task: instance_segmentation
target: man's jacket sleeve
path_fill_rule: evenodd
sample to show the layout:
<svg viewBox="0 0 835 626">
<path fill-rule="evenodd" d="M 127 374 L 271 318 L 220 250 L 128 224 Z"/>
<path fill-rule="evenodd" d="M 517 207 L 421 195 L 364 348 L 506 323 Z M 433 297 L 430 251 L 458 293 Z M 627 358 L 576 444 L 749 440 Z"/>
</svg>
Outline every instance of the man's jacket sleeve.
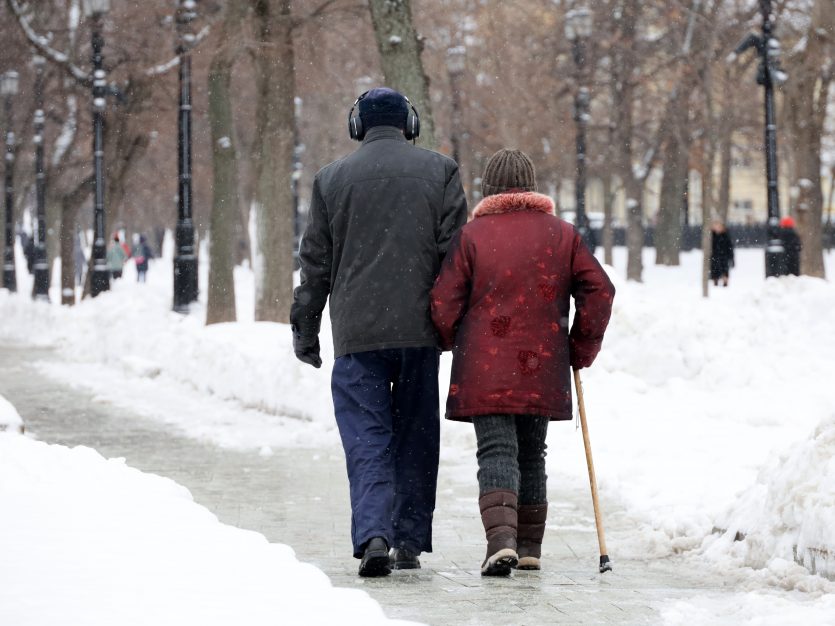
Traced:
<svg viewBox="0 0 835 626">
<path fill-rule="evenodd" d="M 439 218 L 437 243 L 440 258 L 443 259 L 454 236 L 467 222 L 467 208 L 466 197 L 460 180 L 459 169 L 456 163 L 450 172 L 445 186 L 443 203 Z"/>
<path fill-rule="evenodd" d="M 604 334 L 610 319 L 615 289 L 606 273 L 575 230 L 572 258 L 572 294 L 575 300 L 575 316 L 569 337 L 571 367 L 578 369 L 591 366 L 600 350 Z"/>
<path fill-rule="evenodd" d="M 442 350 L 451 350 L 454 344 L 456 332 L 467 309 L 471 290 L 472 265 L 464 239 L 464 233 L 460 230 L 454 238 L 444 259 L 440 273 L 431 292 L 431 313 L 433 322 L 439 335 Z"/>
<path fill-rule="evenodd" d="M 307 337 L 318 335 L 321 322 L 321 316 L 330 292 L 330 287 L 333 247 L 326 205 L 322 197 L 318 179 L 314 180 L 309 216 L 309 222 L 301 242 L 299 256 L 301 270 L 300 275 L 300 286 L 295 289 L 290 318 L 298 333 Z"/>
</svg>

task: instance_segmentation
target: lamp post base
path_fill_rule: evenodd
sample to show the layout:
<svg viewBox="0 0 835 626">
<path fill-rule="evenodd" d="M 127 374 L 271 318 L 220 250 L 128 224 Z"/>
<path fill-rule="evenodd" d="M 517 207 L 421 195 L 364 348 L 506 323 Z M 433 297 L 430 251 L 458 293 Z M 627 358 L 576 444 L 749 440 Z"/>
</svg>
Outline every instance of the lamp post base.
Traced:
<svg viewBox="0 0 835 626">
<path fill-rule="evenodd" d="M 49 301 L 49 297 L 48 293 L 49 289 L 49 272 L 47 266 L 40 267 L 36 265 L 34 269 L 34 280 L 32 296 L 34 300 Z"/>
<path fill-rule="evenodd" d="M 16 292 L 17 288 L 16 281 L 16 275 L 14 267 L 9 268 L 8 266 L 4 267 L 3 276 L 3 288 L 7 289 L 11 292 Z"/>
<path fill-rule="evenodd" d="M 777 240 L 770 240 L 766 246 L 765 259 L 765 269 L 766 277 L 778 277 L 788 275 L 785 251 L 781 241 Z"/>
<path fill-rule="evenodd" d="M 197 270 L 197 258 L 193 255 L 183 255 L 174 258 L 174 302 L 173 311 L 180 313 L 188 313 L 190 304 L 197 300 L 198 291 Z"/>
<path fill-rule="evenodd" d="M 91 296 L 95 297 L 101 293 L 110 289 L 110 273 L 106 268 L 94 267 L 91 278 Z"/>
</svg>

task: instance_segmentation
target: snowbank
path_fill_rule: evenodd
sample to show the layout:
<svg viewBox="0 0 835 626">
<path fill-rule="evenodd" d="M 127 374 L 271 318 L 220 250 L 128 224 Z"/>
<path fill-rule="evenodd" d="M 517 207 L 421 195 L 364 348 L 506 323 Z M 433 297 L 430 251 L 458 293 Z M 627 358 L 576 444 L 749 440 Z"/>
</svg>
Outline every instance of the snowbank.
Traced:
<svg viewBox="0 0 835 626">
<path fill-rule="evenodd" d="M 746 565 L 758 569 L 769 567 L 775 559 L 800 562 L 812 572 L 835 578 L 835 413 L 816 428 L 811 437 L 772 457 L 760 472 L 756 482 L 739 496 L 735 503 L 717 522 L 720 527 L 727 530 L 719 539 L 711 538 L 706 544 L 706 555 L 721 562 L 727 554 L 732 554 Z M 735 544 L 733 540 L 745 537 Z"/>
<path fill-rule="evenodd" d="M 105 459 L 92 449 L 43 444 L 21 436 L 0 433 L 0 555 L 0 623 L 18 626 L 51 624 L 122 625 L 200 624 L 204 626 L 299 624 L 405 624 L 386 619 L 379 605 L 362 590 L 332 588 L 328 576 L 313 566 L 298 562 L 289 546 L 268 543 L 262 535 L 221 524 L 207 509 L 194 503 L 188 490 L 173 481 L 127 467 L 122 459 Z"/>
<path fill-rule="evenodd" d="M 23 433 L 23 422 L 13 405 L 0 395 L 0 432 Z"/>
<path fill-rule="evenodd" d="M 835 371 L 835 331 L 829 313 L 835 306 L 835 290 L 828 282 L 802 277 L 763 281 L 761 251 L 738 251 L 738 266 L 728 290 L 715 290 L 707 301 L 697 295 L 698 283 L 687 278 L 686 269 L 697 269 L 692 256 L 681 269 L 654 268 L 645 285 L 621 285 L 616 298 L 612 324 L 599 359 L 584 376 L 589 417 L 598 475 L 604 495 L 622 503 L 632 515 L 645 522 L 641 539 L 627 547 L 635 553 L 655 556 L 696 548 L 716 524 L 716 517 L 734 502 L 739 492 L 754 483 L 761 466 L 771 455 L 798 441 L 835 410 L 830 388 Z"/>
<path fill-rule="evenodd" d="M 685 600 L 671 601 L 660 607 L 663 624 L 670 626 L 690 626 L 696 624 L 709 624 L 713 626 L 784 626 L 788 624 L 808 626 L 832 626 L 832 616 L 835 612 L 835 595 L 830 595 L 810 598 L 798 593 L 787 595 L 773 593 L 749 592 L 744 594 L 732 593 L 717 595 L 707 595 Z"/>
</svg>

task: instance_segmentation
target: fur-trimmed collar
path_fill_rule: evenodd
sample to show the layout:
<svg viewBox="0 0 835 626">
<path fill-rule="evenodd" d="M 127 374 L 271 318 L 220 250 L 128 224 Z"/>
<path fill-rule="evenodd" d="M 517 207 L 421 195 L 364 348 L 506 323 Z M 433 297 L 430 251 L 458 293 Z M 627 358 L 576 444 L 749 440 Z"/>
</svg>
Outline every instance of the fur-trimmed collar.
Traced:
<svg viewBox="0 0 835 626">
<path fill-rule="evenodd" d="M 555 209 L 555 203 L 550 197 L 534 192 L 512 192 L 488 196 L 481 200 L 474 210 L 473 215 L 475 217 L 527 211 L 553 214 Z"/>
</svg>

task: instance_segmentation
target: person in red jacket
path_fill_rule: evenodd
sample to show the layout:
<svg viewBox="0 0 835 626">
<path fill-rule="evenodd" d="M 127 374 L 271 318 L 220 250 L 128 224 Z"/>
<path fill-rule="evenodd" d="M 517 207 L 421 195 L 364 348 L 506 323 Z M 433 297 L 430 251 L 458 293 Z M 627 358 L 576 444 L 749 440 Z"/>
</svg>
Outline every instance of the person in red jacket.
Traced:
<svg viewBox="0 0 835 626">
<path fill-rule="evenodd" d="M 509 575 L 511 568 L 539 569 L 547 509 L 545 454 L 548 421 L 572 419 L 571 368 L 590 367 L 600 349 L 611 311 L 615 290 L 604 270 L 586 247 L 575 227 L 555 216 L 552 199 L 537 193 L 534 165 L 526 154 L 516 150 L 500 150 L 488 161 L 482 183 L 483 199 L 475 208 L 474 217 L 453 240 L 431 294 L 432 317 L 443 349 L 454 351 L 446 418 L 473 422 L 478 445 L 479 506 L 487 540 L 487 554 L 481 568 L 482 576 Z M 573 295 L 576 313 L 569 332 L 569 305 Z"/>
</svg>

